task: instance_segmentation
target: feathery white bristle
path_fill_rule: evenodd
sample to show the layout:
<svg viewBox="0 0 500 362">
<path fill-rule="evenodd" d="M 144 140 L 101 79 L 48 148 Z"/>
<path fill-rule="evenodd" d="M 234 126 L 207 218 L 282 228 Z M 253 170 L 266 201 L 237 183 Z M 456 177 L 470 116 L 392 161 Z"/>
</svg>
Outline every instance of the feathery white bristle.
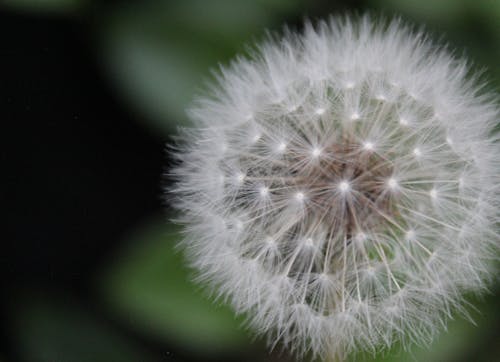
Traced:
<svg viewBox="0 0 500 362">
<path fill-rule="evenodd" d="M 499 137 L 491 134 L 500 117 L 492 96 L 481 94 L 467 76 L 467 66 L 444 51 L 440 51 L 422 35 L 396 21 L 381 26 L 366 16 L 358 19 L 333 18 L 314 27 L 308 23 L 302 36 L 288 32 L 282 40 L 267 40 L 250 59 L 239 58 L 221 71 L 211 93 L 199 99 L 189 113 L 197 129 L 186 132 L 177 154 L 180 163 L 173 171 L 177 181 L 172 191 L 178 196 L 173 205 L 183 212 L 186 226 L 185 250 L 193 266 L 199 270 L 200 279 L 210 283 L 219 296 L 227 298 L 238 313 L 248 313 L 250 325 L 269 336 L 271 346 L 280 341 L 300 355 L 308 352 L 324 358 L 333 353 L 341 356 L 360 349 L 374 350 L 397 341 L 428 342 L 454 309 L 461 310 L 462 292 L 482 290 L 491 273 L 489 260 L 498 249 L 499 236 L 494 225 L 498 222 L 500 172 Z"/>
</svg>

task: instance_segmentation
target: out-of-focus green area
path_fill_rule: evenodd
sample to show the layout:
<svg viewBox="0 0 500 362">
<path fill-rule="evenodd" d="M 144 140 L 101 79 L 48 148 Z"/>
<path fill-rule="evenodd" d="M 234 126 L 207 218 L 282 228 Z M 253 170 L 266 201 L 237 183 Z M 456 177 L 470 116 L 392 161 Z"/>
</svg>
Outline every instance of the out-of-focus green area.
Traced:
<svg viewBox="0 0 500 362">
<path fill-rule="evenodd" d="M 117 361 L 128 362 L 153 360 L 146 352 L 123 336 L 117 334 L 110 326 L 94 317 L 82 306 L 81 302 L 55 292 L 48 296 L 44 295 L 46 291 L 29 291 L 20 297 L 23 302 L 13 307 L 16 314 L 14 332 L 19 344 L 20 357 L 24 360 L 45 362 L 62 361 L 82 362 L 95 361 Z"/>
<path fill-rule="evenodd" d="M 240 0 L 191 0 L 170 2 L 164 1 L 138 3 L 113 9 L 109 17 L 100 24 L 103 38 L 99 52 L 104 56 L 103 61 L 117 85 L 119 90 L 137 106 L 157 128 L 171 133 L 173 123 L 165 120 L 175 120 L 174 124 L 183 125 L 186 121 L 185 110 L 198 88 L 202 86 L 204 79 L 210 75 L 209 71 L 216 68 L 220 62 L 226 62 L 247 43 L 253 38 L 261 36 L 267 27 L 276 28 L 287 15 L 295 15 L 298 2 L 282 0 L 267 1 L 263 0 L 250 1 Z"/>
<path fill-rule="evenodd" d="M 87 26 L 88 36 L 92 40 L 96 58 L 109 82 L 143 126 L 168 137 L 174 134 L 176 127 L 187 124 L 185 109 L 213 70 L 221 63 L 226 64 L 236 53 L 245 51 L 245 46 L 263 37 L 267 28 L 278 32 L 285 23 L 298 27 L 304 17 L 317 18 L 347 11 L 370 11 L 390 16 L 396 14 L 426 28 L 456 50 L 457 55 L 464 54 L 473 61 L 476 69 L 486 69 L 483 77 L 492 89 L 500 90 L 500 0 L 362 0 L 358 1 L 254 0 L 115 1 L 108 3 L 86 0 L 6 0 L 1 3 L 4 10 L 68 16 Z M 34 290 L 20 294 L 11 311 L 12 337 L 25 361 L 154 361 L 143 346 L 148 343 L 174 345 L 192 360 L 213 360 L 286 361 L 286 355 L 268 355 L 262 341 L 254 341 L 251 334 L 241 327 L 245 316 L 236 318 L 230 309 L 220 303 L 214 304 L 199 285 L 192 282 L 192 275 L 175 246 L 180 237 L 179 228 L 161 220 L 153 220 L 146 226 L 134 225 L 129 240 L 123 240 L 123 250 L 96 273 L 94 293 L 108 306 L 101 321 L 90 316 L 85 301 L 70 297 L 59 291 Z M 355 357 L 368 361 L 492 361 L 500 359 L 497 328 L 500 321 L 498 298 L 493 294 L 473 303 L 477 311 L 470 310 L 476 325 L 462 319 L 452 320 L 448 327 L 429 347 L 416 347 L 406 352 L 398 346 L 382 355 Z M 125 326 L 128 332 L 118 333 L 106 321 Z M 178 357 L 166 354 L 163 360 L 176 361 Z"/>
<path fill-rule="evenodd" d="M 101 282 L 102 292 L 117 312 L 129 318 L 129 322 L 146 333 L 152 333 L 175 343 L 185 349 L 212 355 L 227 350 L 244 349 L 248 341 L 246 335 L 239 326 L 242 321 L 235 318 L 233 313 L 226 307 L 210 303 L 197 286 L 189 278 L 190 273 L 180 253 L 176 253 L 173 248 L 178 241 L 180 228 L 168 223 L 166 228 L 153 223 L 150 226 L 140 231 L 125 244 L 129 248 L 112 263 L 104 278 Z M 199 348 L 192 349 L 193 344 Z"/>
</svg>

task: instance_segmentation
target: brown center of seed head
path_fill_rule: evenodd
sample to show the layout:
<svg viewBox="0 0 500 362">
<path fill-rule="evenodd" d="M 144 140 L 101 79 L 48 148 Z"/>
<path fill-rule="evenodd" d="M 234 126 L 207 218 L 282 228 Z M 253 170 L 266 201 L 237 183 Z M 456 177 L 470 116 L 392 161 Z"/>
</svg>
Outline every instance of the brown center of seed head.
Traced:
<svg viewBox="0 0 500 362">
<path fill-rule="evenodd" d="M 371 230 L 378 225 L 385 223 L 387 217 L 395 213 L 393 199 L 396 195 L 388 189 L 388 182 L 393 172 L 392 164 L 373 150 L 363 148 L 361 144 L 347 140 L 341 142 L 337 142 L 324 149 L 321 158 L 309 168 L 307 174 L 303 176 L 298 175 L 295 186 L 299 188 L 306 186 L 312 190 L 310 200 L 306 205 L 307 211 L 314 219 L 322 221 L 329 229 L 329 233 L 349 240 L 365 230 Z"/>
</svg>

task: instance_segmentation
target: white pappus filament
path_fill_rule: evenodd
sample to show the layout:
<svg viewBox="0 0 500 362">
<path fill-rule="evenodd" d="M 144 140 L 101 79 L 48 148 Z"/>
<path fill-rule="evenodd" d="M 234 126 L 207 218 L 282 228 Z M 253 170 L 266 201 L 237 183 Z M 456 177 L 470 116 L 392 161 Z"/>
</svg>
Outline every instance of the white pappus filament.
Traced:
<svg viewBox="0 0 500 362">
<path fill-rule="evenodd" d="M 177 183 L 168 191 L 175 195 L 174 206 L 181 211 L 187 234 L 182 243 L 188 258 L 203 279 L 231 303 L 237 312 L 249 315 L 249 324 L 268 336 L 271 345 L 279 342 L 301 355 L 308 352 L 323 359 L 334 353 L 340 357 L 359 349 L 375 350 L 398 341 L 428 342 L 454 308 L 460 309 L 463 291 L 481 291 L 491 273 L 490 260 L 497 250 L 499 237 L 494 225 L 498 222 L 500 168 L 499 139 L 492 132 L 500 117 L 493 97 L 479 94 L 476 86 L 466 78 L 467 69 L 459 61 L 398 20 L 382 24 L 365 18 L 332 18 L 315 26 L 307 23 L 303 34 L 289 33 L 280 41 L 269 39 L 249 58 L 238 58 L 220 73 L 215 90 L 199 99 L 189 111 L 196 129 L 187 131 L 177 149 L 178 165 L 171 171 Z"/>
</svg>

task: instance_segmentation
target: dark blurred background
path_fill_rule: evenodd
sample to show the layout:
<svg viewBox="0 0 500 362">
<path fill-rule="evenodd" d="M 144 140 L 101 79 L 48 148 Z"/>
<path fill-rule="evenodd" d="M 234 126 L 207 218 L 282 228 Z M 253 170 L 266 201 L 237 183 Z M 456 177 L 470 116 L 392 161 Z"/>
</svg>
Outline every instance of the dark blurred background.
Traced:
<svg viewBox="0 0 500 362">
<path fill-rule="evenodd" d="M 166 146 L 178 127 L 187 124 L 184 109 L 213 69 L 264 36 L 266 28 L 278 32 L 285 23 L 299 31 L 304 18 L 323 18 L 330 14 L 371 11 L 389 16 L 396 14 L 427 29 L 430 33 L 456 50 L 456 54 L 469 57 L 493 91 L 500 90 L 500 0 L 337 0 L 186 0 L 182 1 L 2 0 L 0 4 L 0 207 L 3 212 L 0 261 L 1 298 L 0 361 L 287 361 L 291 358 L 278 350 L 270 353 L 263 342 L 241 327 L 245 318 L 235 318 L 227 306 L 212 303 L 202 288 L 190 282 L 191 274 L 174 248 L 180 230 L 167 221 L 172 212 L 163 200 L 162 177 L 170 162 Z M 377 356 L 356 356 L 356 360 L 401 361 L 500 361 L 499 307 L 497 287 L 493 286 L 491 293 L 481 300 L 472 299 L 471 315 L 476 325 L 459 318 L 428 348 L 416 347 L 407 352 L 398 347 Z"/>
</svg>

